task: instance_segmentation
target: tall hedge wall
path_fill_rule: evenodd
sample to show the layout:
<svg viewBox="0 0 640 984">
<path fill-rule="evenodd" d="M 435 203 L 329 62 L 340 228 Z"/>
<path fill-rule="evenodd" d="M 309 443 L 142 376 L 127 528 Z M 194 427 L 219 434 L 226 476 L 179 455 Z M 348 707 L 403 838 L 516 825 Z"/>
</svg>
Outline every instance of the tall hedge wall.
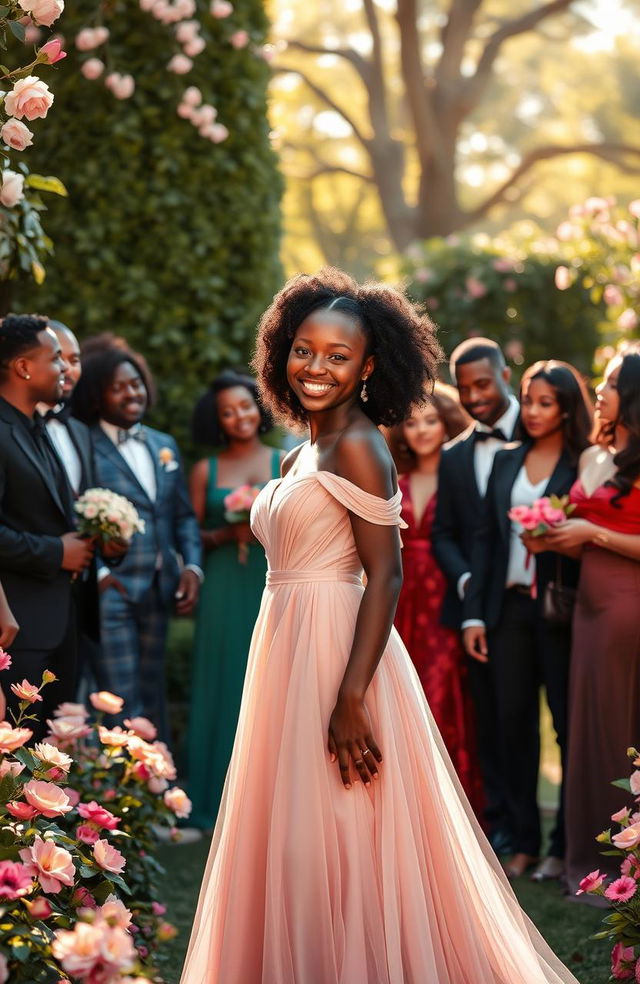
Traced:
<svg viewBox="0 0 640 984">
<path fill-rule="evenodd" d="M 102 49 L 82 55 L 72 43 L 79 28 L 95 24 L 96 0 L 76 0 L 66 6 L 62 25 L 69 53 L 50 83 L 56 102 L 30 153 L 30 168 L 61 177 L 69 191 L 69 200 L 52 201 L 43 221 L 56 246 L 43 287 L 22 283 L 15 291 L 13 308 L 42 311 L 73 326 L 81 337 L 109 329 L 121 334 L 148 356 L 161 396 L 153 417 L 157 425 L 183 435 L 191 405 L 219 367 L 245 362 L 251 350 L 257 320 L 280 281 L 279 253 L 281 180 L 269 142 L 266 109 L 267 64 L 251 50 L 265 40 L 266 20 L 261 0 L 242 0 L 228 19 L 212 19 L 207 4 L 197 0 L 207 46 L 188 75 L 173 75 L 165 67 L 177 49 L 172 30 L 142 11 L 134 0 L 113 0 L 104 6 L 111 35 L 108 47 L 112 70 L 133 74 L 137 87 L 131 99 L 117 100 L 100 81 L 86 81 L 79 69 L 88 56 L 105 57 Z M 177 115 L 176 107 L 187 85 L 197 85 L 231 133 L 225 143 L 213 144 Z M 233 32 L 242 29 L 249 32 L 252 44 L 238 51 L 228 41 Z"/>
</svg>

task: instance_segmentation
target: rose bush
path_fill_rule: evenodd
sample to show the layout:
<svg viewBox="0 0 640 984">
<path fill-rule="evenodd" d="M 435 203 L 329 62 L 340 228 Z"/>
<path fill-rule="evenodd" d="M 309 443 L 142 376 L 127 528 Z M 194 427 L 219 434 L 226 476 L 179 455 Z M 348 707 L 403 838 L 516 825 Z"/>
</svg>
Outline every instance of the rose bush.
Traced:
<svg viewBox="0 0 640 984">
<path fill-rule="evenodd" d="M 611 956 L 611 981 L 628 980 L 640 981 L 640 806 L 640 751 L 631 747 L 627 752 L 635 768 L 630 777 L 615 781 L 613 785 L 633 795 L 635 799 L 634 808 L 624 807 L 612 815 L 611 820 L 620 827 L 615 834 L 610 828 L 595 838 L 604 846 L 603 855 L 619 857 L 621 870 L 618 876 L 611 878 L 597 870 L 585 875 L 580 883 L 577 895 L 586 893 L 603 897 L 609 901 L 612 911 L 603 919 L 604 927 L 593 939 L 608 939 L 613 945 Z"/>
<path fill-rule="evenodd" d="M 52 678 L 47 673 L 37 689 L 26 681 L 21 684 L 20 716 L 14 722 L 0 722 L 0 984 L 55 984 L 69 980 L 101 984 L 129 981 L 161 981 L 161 945 L 176 933 L 164 917 L 165 907 L 157 901 L 156 876 L 162 871 L 153 856 L 159 824 L 173 829 L 176 817 L 188 815 L 190 804 L 183 791 L 169 784 L 175 779 L 174 763 L 165 745 L 155 740 L 153 725 L 144 718 L 130 720 L 128 730 L 103 728 L 101 710 L 93 723 L 83 705 L 62 704 L 51 721 L 48 739 L 27 748 L 32 732 L 28 726 L 40 691 Z M 119 698 L 104 692 L 93 696 L 93 706 L 115 707 Z M 2 652 L 0 665 L 7 665 Z"/>
</svg>

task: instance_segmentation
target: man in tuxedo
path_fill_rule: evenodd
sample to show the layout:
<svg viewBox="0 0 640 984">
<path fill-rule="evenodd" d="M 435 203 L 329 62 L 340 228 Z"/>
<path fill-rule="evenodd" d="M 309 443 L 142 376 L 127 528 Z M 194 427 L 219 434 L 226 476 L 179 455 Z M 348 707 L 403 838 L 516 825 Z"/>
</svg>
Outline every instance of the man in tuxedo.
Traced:
<svg viewBox="0 0 640 984">
<path fill-rule="evenodd" d="M 54 672 L 58 681 L 44 688 L 41 701 L 31 707 L 38 720 L 30 723 L 36 739 L 44 736 L 46 720 L 60 701 L 74 701 L 77 669 L 77 631 L 71 580 L 82 575 L 92 562 L 94 545 L 76 532 L 72 489 L 36 408 L 39 403 L 55 404 L 61 399 L 66 367 L 58 340 L 43 317 L 7 315 L 0 323 L 0 579 L 20 629 L 11 649 L 13 664 L 3 675 L 9 712 L 18 713 L 19 698 L 9 688 L 25 679 L 39 685 L 45 668 Z"/>
<path fill-rule="evenodd" d="M 71 398 L 82 372 L 80 349 L 75 334 L 64 323 L 48 318 L 47 323 L 56 335 L 66 367 L 61 399 L 54 405 L 38 404 L 38 411 L 43 418 L 48 435 L 62 464 L 75 498 L 96 485 L 90 429 L 71 415 Z M 98 658 L 100 631 L 99 605 L 96 562 L 73 582 L 73 592 L 78 622 L 79 640 L 79 677 L 84 667 L 94 667 Z M 100 550 L 102 556 L 114 562 L 126 552 L 126 544 L 112 541 L 107 544 L 102 544 Z"/>
<path fill-rule="evenodd" d="M 132 353 L 118 348 L 106 348 L 96 352 L 83 363 L 83 372 L 74 394 L 74 413 L 92 429 L 97 484 L 123 495 L 133 503 L 145 525 L 145 531 L 134 535 L 127 553 L 115 570 L 107 563 L 99 572 L 101 635 L 101 654 L 97 669 L 98 685 L 124 698 L 124 714 L 129 717 L 144 715 L 154 723 L 165 741 L 169 734 L 166 714 L 164 661 L 171 604 L 175 601 L 178 614 L 189 614 L 195 608 L 202 576 L 200 531 L 189 500 L 178 449 L 172 437 L 141 424 L 149 399 L 144 372 Z"/>
<path fill-rule="evenodd" d="M 442 611 L 442 623 L 457 629 L 462 629 L 464 592 L 471 575 L 472 547 L 495 454 L 512 438 L 519 416 L 519 404 L 510 390 L 510 371 L 499 346 L 489 338 L 475 337 L 462 342 L 453 352 L 450 361 L 450 374 L 458 389 L 461 404 L 476 422 L 444 448 L 440 461 L 436 514 L 432 533 L 434 554 L 449 584 Z M 468 665 L 470 686 L 475 708 L 479 759 L 484 782 L 486 805 L 485 815 L 491 841 L 497 853 L 507 853 L 510 847 L 505 790 L 502 775 L 494 692 L 487 666 L 471 658 Z"/>
</svg>

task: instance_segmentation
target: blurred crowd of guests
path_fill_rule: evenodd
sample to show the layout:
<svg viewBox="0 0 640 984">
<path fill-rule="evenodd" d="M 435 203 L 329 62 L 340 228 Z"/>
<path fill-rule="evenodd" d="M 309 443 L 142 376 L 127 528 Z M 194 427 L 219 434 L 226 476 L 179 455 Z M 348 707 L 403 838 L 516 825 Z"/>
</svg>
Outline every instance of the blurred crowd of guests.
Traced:
<svg viewBox="0 0 640 984">
<path fill-rule="evenodd" d="M 531 871 L 536 879 L 567 877 L 571 892 L 588 871 L 608 867 L 594 839 L 618 804 L 610 781 L 626 773 L 626 748 L 639 742 L 640 696 L 640 350 L 628 346 L 609 363 L 594 402 L 575 368 L 552 359 L 527 368 L 515 396 L 502 350 L 491 339 L 470 338 L 452 353 L 450 386 L 439 382 L 427 401 L 386 434 L 398 471 L 403 504 L 404 583 L 395 619 L 464 790 L 511 877 Z M 230 521 L 224 499 L 242 485 L 257 490 L 279 476 L 283 452 L 263 441 L 272 428 L 251 377 L 231 370 L 217 377 L 192 413 L 192 438 L 212 453 L 195 464 L 187 481 L 175 439 L 143 423 L 155 395 L 147 363 L 122 340 L 108 333 L 88 339 L 81 348 L 70 328 L 49 318 L 9 315 L 0 324 L 0 640 L 14 659 L 3 680 L 9 712 L 18 710 L 11 683 L 38 682 L 45 667 L 59 678 L 43 691 L 34 728 L 38 739 L 57 703 L 76 700 L 83 678 L 124 698 L 123 712 L 112 725 L 145 716 L 168 741 L 164 666 L 170 617 L 196 614 L 186 758 L 195 827 L 212 828 L 220 801 L 237 722 L 250 639 L 265 579 L 266 560 L 246 521 Z M 95 486 L 111 489 L 132 501 L 145 523 L 145 532 L 97 551 L 77 533 L 73 499 Z M 542 837 L 538 797 L 541 686 L 549 705 L 563 769 L 560 796 L 545 858 L 541 857 Z M 571 517 L 542 536 L 531 536 L 508 512 L 550 495 L 570 497 Z"/>
</svg>

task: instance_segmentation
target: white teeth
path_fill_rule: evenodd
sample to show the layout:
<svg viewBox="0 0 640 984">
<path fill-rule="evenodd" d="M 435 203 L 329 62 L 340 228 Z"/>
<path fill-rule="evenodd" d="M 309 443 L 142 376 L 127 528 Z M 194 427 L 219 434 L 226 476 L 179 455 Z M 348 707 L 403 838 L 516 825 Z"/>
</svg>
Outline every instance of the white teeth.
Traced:
<svg viewBox="0 0 640 984">
<path fill-rule="evenodd" d="M 307 381 L 302 381 L 302 384 L 305 389 L 315 393 L 323 393 L 328 392 L 332 388 L 331 384 L 323 384 L 311 383 Z"/>
</svg>

